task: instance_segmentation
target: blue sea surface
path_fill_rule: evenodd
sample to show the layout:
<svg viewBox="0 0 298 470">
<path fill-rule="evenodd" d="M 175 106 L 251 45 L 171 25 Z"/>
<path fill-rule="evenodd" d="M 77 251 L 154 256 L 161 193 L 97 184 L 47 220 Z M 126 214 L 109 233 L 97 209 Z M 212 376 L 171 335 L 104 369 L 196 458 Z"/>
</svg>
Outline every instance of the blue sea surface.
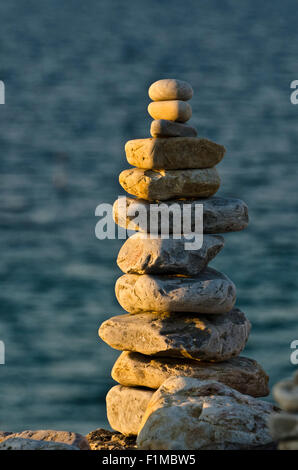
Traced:
<svg viewBox="0 0 298 470">
<path fill-rule="evenodd" d="M 84 433 L 106 424 L 105 395 L 113 383 L 109 373 L 118 354 L 98 338 L 97 329 L 109 317 L 123 312 L 114 295 L 114 283 L 121 273 L 115 262 L 122 240 L 97 240 L 94 231 L 96 222 L 95 209 L 100 202 L 112 202 L 124 192 L 118 183 L 118 174 L 127 167 L 123 146 L 128 139 L 149 137 L 150 118 L 146 110 L 149 101 L 147 87 L 157 79 L 171 77 L 183 79 L 191 83 L 194 89 L 192 123 L 202 136 L 224 145 L 228 151 L 218 167 L 223 182 L 218 195 L 239 197 L 249 205 L 250 225 L 246 231 L 225 235 L 226 246 L 211 265 L 227 274 L 237 286 L 238 304 L 252 322 L 252 332 L 244 354 L 258 360 L 270 375 L 270 386 L 298 368 L 290 363 L 290 342 L 298 338 L 298 218 L 298 107 L 290 103 L 290 82 L 298 78 L 298 52 L 297 1 L 194 0 L 178 1 L 113 0 L 65 1 L 10 0 L 0 3 L 0 78 L 6 86 L 6 104 L 0 107 L 0 227 L 1 258 L 0 269 L 0 338 L 6 345 L 6 364 L 0 367 L 0 429 L 12 431 L 42 428 L 66 429 Z"/>
</svg>

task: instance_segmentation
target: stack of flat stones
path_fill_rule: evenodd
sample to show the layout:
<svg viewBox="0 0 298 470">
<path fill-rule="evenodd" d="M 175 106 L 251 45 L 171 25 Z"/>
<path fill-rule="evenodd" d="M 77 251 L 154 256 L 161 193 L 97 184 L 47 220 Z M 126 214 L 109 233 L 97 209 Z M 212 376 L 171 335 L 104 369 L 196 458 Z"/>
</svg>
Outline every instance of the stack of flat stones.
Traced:
<svg viewBox="0 0 298 470">
<path fill-rule="evenodd" d="M 269 421 L 269 426 L 272 437 L 274 441 L 278 441 L 278 450 L 298 450 L 298 372 L 295 372 L 292 379 L 284 380 L 276 384 L 273 388 L 273 396 L 280 407 L 282 411 L 271 415 Z"/>
<path fill-rule="evenodd" d="M 214 196 L 220 185 L 220 179 L 215 166 L 222 160 L 225 150 L 223 146 L 197 136 L 197 131 L 186 123 L 191 117 L 192 111 L 189 102 L 193 94 L 192 88 L 187 82 L 171 79 L 154 82 L 148 90 L 152 100 L 147 109 L 153 120 L 150 131 L 153 138 L 130 140 L 125 146 L 127 161 L 134 167 L 121 172 L 119 180 L 123 188 L 135 198 L 127 196 L 125 210 L 116 202 L 114 206 L 114 218 L 117 224 L 138 231 L 124 243 L 118 255 L 117 264 L 124 274 L 117 280 L 115 290 L 119 304 L 129 313 L 110 318 L 100 326 L 99 335 L 110 347 L 123 351 L 113 367 L 112 376 L 119 385 L 114 386 L 107 395 L 107 414 L 111 428 L 126 435 L 144 435 L 149 408 L 156 391 L 168 380 L 179 380 L 164 387 L 160 393 L 180 393 L 185 387 L 187 398 L 190 388 L 206 394 L 206 387 L 201 387 L 201 381 L 211 382 L 210 388 L 220 395 L 232 393 L 234 403 L 239 403 L 238 395 L 245 394 L 251 400 L 268 394 L 268 377 L 256 361 L 239 355 L 244 348 L 250 332 L 250 324 L 244 313 L 235 307 L 236 295 L 235 285 L 226 275 L 207 266 L 224 247 L 224 239 L 220 234 L 245 229 L 248 223 L 247 205 L 239 199 Z M 201 249 L 185 249 L 185 238 L 150 236 L 150 222 L 144 226 L 134 221 L 132 215 L 138 206 L 149 214 L 151 204 L 174 204 L 203 205 L 203 244 Z M 249 417 L 235 409 L 233 413 L 245 416 L 242 424 L 258 428 L 262 422 L 262 430 L 256 439 L 259 444 L 268 443 L 268 438 L 261 419 L 262 410 L 258 409 L 256 418 Z M 152 436 L 155 448 L 168 448 L 175 440 L 173 436 L 165 443 L 160 443 L 157 436 Z M 140 447 L 151 448 L 148 436 L 139 442 Z M 251 430 L 246 435 L 239 424 L 237 437 L 249 435 L 254 443 Z M 185 441 L 182 445 L 191 448 L 202 448 L 199 443 L 191 444 Z M 250 413 L 254 406 L 244 400 L 244 410 Z M 169 424 L 161 433 L 164 437 L 168 430 L 181 428 Z M 225 430 L 230 427 L 221 416 L 220 421 Z M 219 432 L 220 446 L 228 448 Z M 169 227 L 173 233 L 173 224 L 170 220 Z M 196 398 L 198 406 L 202 407 L 201 401 Z M 231 404 L 227 403 L 228 410 L 232 410 Z M 239 442 L 237 448 L 246 443 Z M 213 439 L 213 449 L 217 445 Z"/>
</svg>

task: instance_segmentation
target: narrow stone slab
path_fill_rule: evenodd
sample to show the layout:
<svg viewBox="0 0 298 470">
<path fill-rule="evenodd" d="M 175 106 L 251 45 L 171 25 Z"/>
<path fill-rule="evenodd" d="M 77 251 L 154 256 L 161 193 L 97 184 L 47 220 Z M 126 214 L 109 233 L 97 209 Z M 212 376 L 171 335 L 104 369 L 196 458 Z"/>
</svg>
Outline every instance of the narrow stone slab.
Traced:
<svg viewBox="0 0 298 470">
<path fill-rule="evenodd" d="M 221 161 L 225 152 L 225 148 L 221 145 L 215 143 L 203 138 L 189 137 L 174 137 L 172 138 L 156 138 L 136 139 L 128 141 L 125 146 L 126 157 L 128 162 L 133 166 L 145 169 L 163 169 L 172 170 L 179 169 L 208 168 L 213 167 Z M 171 123 L 177 126 L 178 124 Z"/>
<path fill-rule="evenodd" d="M 149 275 L 125 274 L 118 279 L 115 286 L 115 291 L 117 299 L 121 306 L 128 312 L 133 314 L 151 311 L 163 313 L 164 312 L 190 312 L 206 314 L 217 314 L 229 312 L 234 306 L 236 299 L 236 288 L 232 281 L 222 273 L 210 268 L 207 268 L 195 277 L 174 276 L 166 275 L 161 276 L 153 275 Z"/>
<path fill-rule="evenodd" d="M 210 197 L 216 193 L 220 186 L 220 178 L 216 169 L 217 168 L 186 170 L 145 170 L 137 168 L 133 168 L 122 171 L 119 177 L 119 183 L 127 192 L 137 197 L 152 201 L 157 200 L 167 200 L 172 198 L 203 197 Z"/>
<path fill-rule="evenodd" d="M 0 442 L 0 451 L 5 450 L 12 451 L 10 450 L 23 451 L 29 450 L 27 451 L 39 450 L 37 451 L 50 450 L 59 451 L 63 450 L 76 451 L 80 450 L 78 447 L 60 442 L 48 441 L 40 441 L 32 439 L 22 438 L 12 438 L 10 437 Z"/>
<path fill-rule="evenodd" d="M 67 431 L 45 430 L 26 430 L 21 432 L 15 433 L 10 433 L 8 437 L 17 439 L 30 440 L 63 443 L 72 446 L 74 446 L 81 450 L 89 450 L 89 445 L 87 439 L 83 435 L 76 433 Z"/>
<path fill-rule="evenodd" d="M 125 387 L 118 385 L 110 389 L 106 397 L 107 417 L 111 428 L 127 436 L 131 435 L 135 435 L 138 433 L 143 415 L 154 391 L 152 390 L 139 388 Z"/>
<path fill-rule="evenodd" d="M 186 238 L 175 239 L 172 237 L 168 239 L 156 238 L 150 238 L 150 236 L 144 233 L 139 232 L 128 238 L 120 249 L 117 260 L 118 267 L 125 273 L 134 274 L 175 274 L 196 275 L 200 273 L 207 265 L 220 251 L 224 245 L 224 240 L 222 236 L 208 235 L 204 235 L 203 240 L 203 245 L 201 249 L 185 249 Z"/>
<path fill-rule="evenodd" d="M 154 137 L 197 137 L 197 130 L 193 127 L 189 125 L 162 119 L 152 121 L 150 129 L 150 134 Z"/>
<path fill-rule="evenodd" d="M 192 98 L 193 94 L 193 90 L 190 84 L 184 81 L 175 79 L 162 79 L 153 83 L 150 87 L 148 91 L 149 96 L 153 101 L 174 100 L 181 100 L 186 101 Z"/>
<path fill-rule="evenodd" d="M 165 219 L 161 218 L 158 227 L 158 233 L 167 226 L 169 226 L 169 233 L 173 234 L 173 220 L 168 214 L 171 213 L 171 208 L 175 204 L 179 205 L 181 212 L 181 227 L 183 227 L 183 206 L 186 204 L 191 205 L 191 230 L 195 231 L 195 208 L 196 204 L 203 204 L 203 224 L 204 233 L 212 234 L 239 231 L 245 229 L 248 224 L 248 212 L 247 205 L 241 200 L 232 198 L 214 197 L 207 199 L 198 199 L 188 202 L 177 200 L 167 201 L 156 203 L 163 214 L 166 213 L 165 209 L 169 212 L 165 215 Z M 124 209 L 119 208 L 119 199 L 114 203 L 113 212 L 113 216 L 116 223 L 121 226 L 129 229 L 144 232 L 150 232 L 152 228 L 150 224 L 150 203 L 142 199 L 123 198 L 124 204 Z M 147 213 L 147 219 L 144 223 L 136 218 L 140 211 Z"/>
<path fill-rule="evenodd" d="M 189 359 L 151 357 L 138 353 L 124 351 L 119 357 L 115 363 L 112 370 L 112 378 L 116 381 L 125 386 L 138 386 L 156 389 L 160 387 L 164 381 L 173 376 L 184 376 L 196 378 L 203 380 L 216 380 L 235 389 L 241 393 L 257 397 L 267 396 L 269 392 L 268 382 L 269 378 L 260 365 L 252 359 L 244 357 L 233 358 L 227 361 L 219 363 L 201 362 Z"/>
<path fill-rule="evenodd" d="M 189 314 L 151 313 L 144 313 L 133 315 L 127 314 L 114 317 L 104 322 L 99 329 L 99 337 L 114 349 L 137 352 L 147 355 L 184 358 L 206 361 L 222 362 L 239 355 L 244 348 L 250 332 L 250 323 L 242 312 L 238 309 L 234 309 L 226 314 L 208 316 L 206 315 L 194 316 Z"/>
<path fill-rule="evenodd" d="M 267 420 L 274 408 L 271 404 L 243 394 L 221 383 L 212 380 L 202 381 L 194 378 L 184 377 L 173 377 L 166 380 L 160 388 L 153 394 L 143 417 L 137 440 L 138 448 L 148 450 L 240 450 L 250 446 L 265 445 L 271 443 L 271 438 L 267 428 Z"/>
<path fill-rule="evenodd" d="M 289 413 L 281 412 L 283 413 L 272 414 L 269 420 L 269 429 L 272 436 L 274 440 L 288 440 L 292 438 L 296 438 L 298 442 L 298 413 Z"/>
<path fill-rule="evenodd" d="M 153 102 L 149 103 L 148 108 L 148 112 L 151 117 L 156 120 L 160 119 L 164 119 L 183 123 L 187 121 L 191 118 L 192 114 L 192 109 L 190 105 L 184 101 L 178 100 L 172 100 L 168 101 L 163 101 Z"/>
</svg>

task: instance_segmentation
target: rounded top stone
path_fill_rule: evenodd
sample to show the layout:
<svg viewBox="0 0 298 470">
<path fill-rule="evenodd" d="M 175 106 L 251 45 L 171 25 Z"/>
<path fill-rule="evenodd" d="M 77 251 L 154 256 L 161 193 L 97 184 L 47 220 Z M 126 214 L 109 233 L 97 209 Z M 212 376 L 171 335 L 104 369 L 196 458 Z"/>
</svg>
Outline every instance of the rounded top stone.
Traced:
<svg viewBox="0 0 298 470">
<path fill-rule="evenodd" d="M 175 79 L 162 79 L 153 83 L 149 88 L 148 92 L 149 96 L 153 101 L 157 101 L 178 100 L 186 101 L 192 98 L 193 94 L 193 90 L 190 84 L 187 83 L 187 82 Z"/>
</svg>

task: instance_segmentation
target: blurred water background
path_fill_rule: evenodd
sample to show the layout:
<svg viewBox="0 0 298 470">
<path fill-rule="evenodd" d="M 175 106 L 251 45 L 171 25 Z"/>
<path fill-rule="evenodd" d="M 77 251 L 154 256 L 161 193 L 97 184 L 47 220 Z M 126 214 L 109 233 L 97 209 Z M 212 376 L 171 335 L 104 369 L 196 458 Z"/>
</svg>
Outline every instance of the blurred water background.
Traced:
<svg viewBox="0 0 298 470">
<path fill-rule="evenodd" d="M 146 114 L 148 85 L 159 78 L 174 77 L 189 81 L 195 90 L 192 122 L 203 136 L 225 145 L 228 151 L 219 168 L 222 179 L 219 195 L 243 198 L 249 206 L 250 226 L 246 231 L 227 235 L 225 248 L 212 264 L 230 276 L 238 288 L 238 306 L 245 311 L 254 326 L 244 355 L 258 359 L 270 375 L 272 384 L 295 370 L 290 361 L 290 342 L 298 338 L 297 214 L 298 206 L 297 163 L 298 133 L 298 108 L 290 103 L 290 82 L 298 77 L 297 56 L 298 50 L 297 3 L 293 1 L 184 0 L 158 1 L 132 0 L 125 2 L 119 0 L 11 1 L 0 3 L 0 78 L 6 84 L 6 105 L 0 107 L 1 191 L 0 205 L 1 279 L 0 337 L 6 344 L 6 366 L 0 366 L 0 429 L 13 431 L 31 428 L 53 428 L 87 432 L 100 426 L 107 426 L 105 411 L 105 394 L 112 384 L 110 370 L 118 354 L 98 339 L 97 330 L 102 321 L 123 311 L 114 297 L 114 283 L 120 273 L 116 265 L 116 257 L 122 241 L 100 241 L 95 238 L 95 207 L 102 202 L 112 202 L 123 192 L 118 183 L 118 173 L 127 167 L 123 147 L 127 140 L 149 136 L 150 117 Z"/>
</svg>

